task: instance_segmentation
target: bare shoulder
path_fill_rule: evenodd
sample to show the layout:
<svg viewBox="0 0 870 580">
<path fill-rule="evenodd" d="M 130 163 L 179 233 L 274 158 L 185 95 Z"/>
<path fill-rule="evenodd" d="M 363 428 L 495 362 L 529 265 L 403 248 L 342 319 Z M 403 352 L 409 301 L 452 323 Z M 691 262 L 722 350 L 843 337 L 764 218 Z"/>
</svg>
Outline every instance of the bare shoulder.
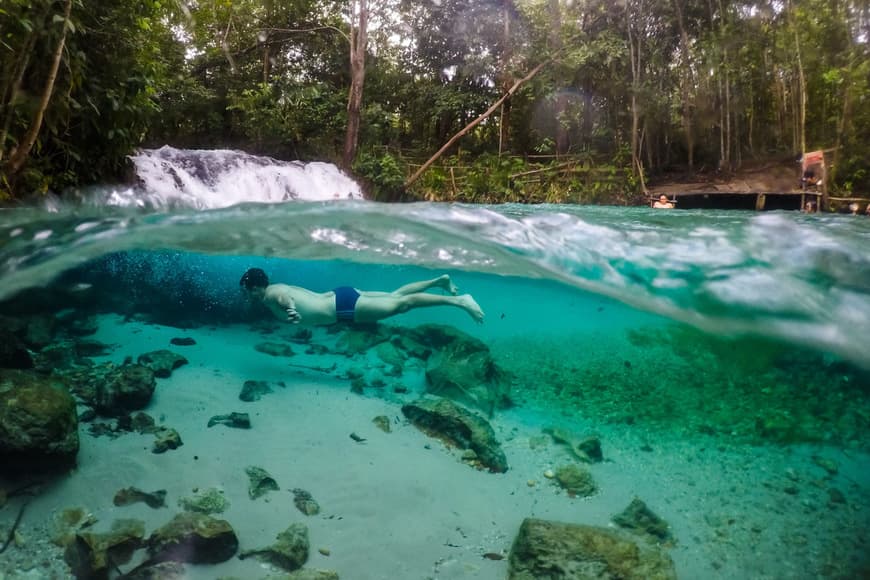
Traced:
<svg viewBox="0 0 870 580">
<path fill-rule="evenodd" d="M 311 296 L 317 296 L 319 294 L 302 287 L 283 284 L 273 284 L 266 288 L 266 296 L 274 299 L 281 298 L 288 298 L 298 299 Z"/>
</svg>

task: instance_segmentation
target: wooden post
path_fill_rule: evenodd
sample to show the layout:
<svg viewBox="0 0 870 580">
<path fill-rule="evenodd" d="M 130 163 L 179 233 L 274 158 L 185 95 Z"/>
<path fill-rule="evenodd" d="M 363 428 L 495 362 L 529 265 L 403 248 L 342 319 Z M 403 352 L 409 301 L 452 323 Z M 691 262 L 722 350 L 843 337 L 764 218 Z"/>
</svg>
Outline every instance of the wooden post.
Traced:
<svg viewBox="0 0 870 580">
<path fill-rule="evenodd" d="M 760 211 L 764 210 L 766 198 L 765 194 L 762 193 L 757 195 L 757 197 L 755 207 L 756 211 Z"/>
<path fill-rule="evenodd" d="M 452 183 L 453 198 L 455 199 L 457 195 L 457 190 L 454 171 L 454 167 L 452 166 L 450 167 L 451 185 Z"/>
</svg>

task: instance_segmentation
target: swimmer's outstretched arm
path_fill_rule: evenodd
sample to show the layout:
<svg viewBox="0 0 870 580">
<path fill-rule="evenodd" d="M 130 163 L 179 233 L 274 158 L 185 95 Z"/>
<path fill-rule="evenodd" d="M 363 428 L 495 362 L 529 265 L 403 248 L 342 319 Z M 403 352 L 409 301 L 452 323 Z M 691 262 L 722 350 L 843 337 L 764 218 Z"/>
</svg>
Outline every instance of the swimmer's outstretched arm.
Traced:
<svg viewBox="0 0 870 580">
<path fill-rule="evenodd" d="M 286 292 L 282 292 L 277 298 L 278 304 L 287 312 L 287 321 L 296 324 L 300 323 L 302 319 L 301 314 L 296 309 L 295 301 L 290 294 Z"/>
</svg>

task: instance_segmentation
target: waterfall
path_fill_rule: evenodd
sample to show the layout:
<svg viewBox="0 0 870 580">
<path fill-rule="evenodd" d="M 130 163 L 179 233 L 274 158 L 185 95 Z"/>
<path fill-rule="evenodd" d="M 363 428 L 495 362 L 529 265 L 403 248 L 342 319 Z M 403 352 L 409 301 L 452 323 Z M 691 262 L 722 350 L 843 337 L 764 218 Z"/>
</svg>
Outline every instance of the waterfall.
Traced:
<svg viewBox="0 0 870 580">
<path fill-rule="evenodd" d="M 103 202 L 112 205 L 151 207 L 162 208 L 189 207 L 204 209 L 220 208 L 246 202 L 276 203 L 295 201 L 363 200 L 359 185 L 332 164 L 321 162 L 287 162 L 234 150 L 186 150 L 165 146 L 159 149 L 146 149 L 131 157 L 139 183 L 136 187 L 110 192 Z"/>
</svg>

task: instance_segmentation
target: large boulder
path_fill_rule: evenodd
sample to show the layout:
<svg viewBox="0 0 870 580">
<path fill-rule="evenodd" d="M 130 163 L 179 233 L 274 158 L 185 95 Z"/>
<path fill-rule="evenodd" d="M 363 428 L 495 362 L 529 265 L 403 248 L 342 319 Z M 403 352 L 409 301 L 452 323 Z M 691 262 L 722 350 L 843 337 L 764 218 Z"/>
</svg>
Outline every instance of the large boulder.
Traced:
<svg viewBox="0 0 870 580">
<path fill-rule="evenodd" d="M 188 363 L 188 360 L 184 357 L 167 349 L 162 349 L 140 355 L 137 360 L 138 364 L 145 366 L 151 369 L 156 377 L 161 378 L 169 378 L 174 370 Z"/>
<path fill-rule="evenodd" d="M 427 399 L 404 405 L 401 411 L 411 422 L 425 433 L 440 439 L 450 446 L 473 450 L 480 465 L 494 472 L 506 472 L 508 468 L 507 461 L 491 426 L 486 420 L 446 399 L 431 400 Z"/>
<path fill-rule="evenodd" d="M 656 547 L 637 543 L 607 529 L 590 526 L 527 518 L 523 522 L 512 546 L 509 559 L 508 580 L 537 580 L 545 578 L 571 580 L 603 580 L 612 579 L 635 580 L 676 580 L 674 565 L 669 556 Z"/>
<path fill-rule="evenodd" d="M 216 519 L 202 513 L 184 512 L 175 516 L 169 523 L 154 531 L 148 540 L 148 548 L 152 561 L 157 562 L 168 561 L 198 563 L 218 563 L 230 559 L 238 550 L 238 539 L 231 525 L 225 520 Z"/>
<path fill-rule="evenodd" d="M 98 413 L 107 416 L 121 416 L 126 415 L 133 411 L 145 408 L 151 400 L 156 384 L 155 373 L 151 368 L 138 364 L 126 364 L 119 367 L 111 369 L 96 386 L 94 405 Z"/>
<path fill-rule="evenodd" d="M 134 551 L 139 548 L 142 544 L 145 533 L 144 523 L 138 520 L 118 520 L 113 523 L 111 531 L 106 533 L 80 532 L 76 535 L 73 542 L 66 546 L 64 557 L 77 579 L 95 580 L 108 579 L 111 571 L 116 570 L 118 565 L 123 564 L 129 561 Z"/>
<path fill-rule="evenodd" d="M 79 446 L 78 425 L 75 401 L 64 384 L 54 378 L 18 370 L 0 370 L 0 473 L 12 475 L 25 474 L 33 470 L 54 469 L 63 469 L 74 465 Z"/>
<path fill-rule="evenodd" d="M 431 347 L 433 351 L 427 360 L 425 375 L 428 393 L 453 400 L 478 409 L 491 416 L 496 408 L 506 407 L 508 403 L 509 381 L 506 375 L 495 362 L 488 347 L 480 340 L 449 326 L 429 324 L 417 327 L 414 331 L 413 338 L 419 343 Z"/>
</svg>

